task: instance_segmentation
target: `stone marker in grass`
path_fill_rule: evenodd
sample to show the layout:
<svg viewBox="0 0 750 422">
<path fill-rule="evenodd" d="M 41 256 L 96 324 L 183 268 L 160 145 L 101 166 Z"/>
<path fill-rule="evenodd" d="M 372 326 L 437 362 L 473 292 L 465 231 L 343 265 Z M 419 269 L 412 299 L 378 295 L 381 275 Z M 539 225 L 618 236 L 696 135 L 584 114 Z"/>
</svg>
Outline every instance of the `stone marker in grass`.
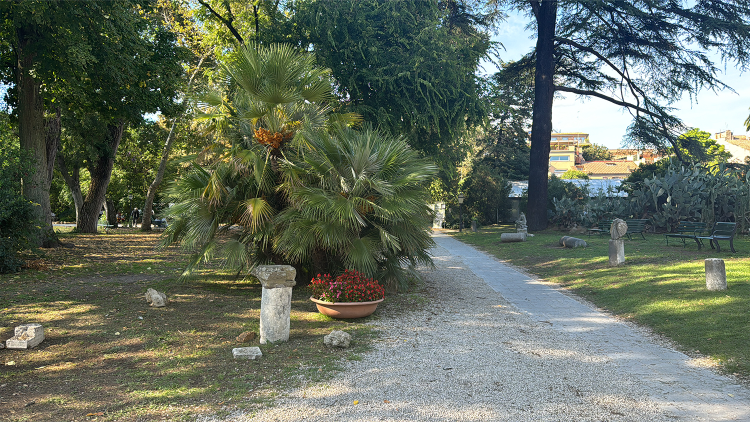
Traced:
<svg viewBox="0 0 750 422">
<path fill-rule="evenodd" d="M 257 267 L 252 271 L 252 275 L 258 278 L 263 286 L 262 290 L 260 320 L 260 343 L 265 344 L 269 342 L 273 343 L 283 341 L 288 341 L 290 330 L 290 319 L 292 288 L 295 284 L 296 269 L 289 265 L 262 265 Z"/>
<path fill-rule="evenodd" d="M 716 291 L 727 290 L 727 285 L 724 259 L 714 258 L 709 258 L 705 260 L 706 288 L 711 291 Z"/>
</svg>

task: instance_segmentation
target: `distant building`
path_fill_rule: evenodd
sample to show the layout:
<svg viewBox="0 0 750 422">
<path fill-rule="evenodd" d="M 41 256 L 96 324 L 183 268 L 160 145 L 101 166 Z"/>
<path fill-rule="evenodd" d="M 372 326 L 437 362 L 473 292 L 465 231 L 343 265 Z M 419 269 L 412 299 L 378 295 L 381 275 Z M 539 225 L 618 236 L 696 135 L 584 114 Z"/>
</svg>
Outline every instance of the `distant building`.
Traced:
<svg viewBox="0 0 750 422">
<path fill-rule="evenodd" d="M 587 173 L 590 179 L 602 179 L 623 180 L 627 178 L 633 170 L 634 170 L 639 166 L 634 161 L 624 160 L 611 160 L 609 161 L 596 161 L 586 162 L 580 165 L 579 169 Z"/>
<path fill-rule="evenodd" d="M 734 135 L 731 130 L 726 130 L 726 131 L 715 133 L 715 140 L 721 140 L 730 142 L 733 141 L 748 141 L 748 136 L 744 135 Z"/>
<path fill-rule="evenodd" d="M 612 156 L 612 160 L 622 161 L 621 160 L 634 162 L 636 165 L 647 164 L 652 164 L 664 157 L 654 151 L 649 150 L 627 149 L 611 149 L 609 151 Z"/>
<path fill-rule="evenodd" d="M 737 163 L 744 163 L 747 157 L 750 157 L 750 139 L 745 135 L 734 135 L 732 131 L 726 130 L 727 131 L 719 132 L 714 134 L 714 140 L 720 145 L 724 146 L 726 152 L 728 152 L 733 156 L 727 161 Z"/>
<path fill-rule="evenodd" d="M 549 174 L 561 175 L 567 171 L 573 169 L 584 161 L 581 150 L 584 145 L 590 145 L 588 133 L 552 133 L 550 143 Z"/>
</svg>

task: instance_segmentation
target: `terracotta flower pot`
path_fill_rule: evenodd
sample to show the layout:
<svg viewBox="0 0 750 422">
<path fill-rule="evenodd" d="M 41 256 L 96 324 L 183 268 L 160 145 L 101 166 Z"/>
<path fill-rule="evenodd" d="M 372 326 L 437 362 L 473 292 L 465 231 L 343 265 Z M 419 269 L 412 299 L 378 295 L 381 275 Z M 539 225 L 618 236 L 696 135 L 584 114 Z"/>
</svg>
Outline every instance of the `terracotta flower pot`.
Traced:
<svg viewBox="0 0 750 422">
<path fill-rule="evenodd" d="M 384 299 L 368 302 L 328 302 L 319 300 L 312 297 L 309 299 L 315 303 L 319 312 L 329 317 L 345 319 L 350 318 L 359 318 L 371 315 L 376 309 L 379 303 L 383 301 Z"/>
</svg>

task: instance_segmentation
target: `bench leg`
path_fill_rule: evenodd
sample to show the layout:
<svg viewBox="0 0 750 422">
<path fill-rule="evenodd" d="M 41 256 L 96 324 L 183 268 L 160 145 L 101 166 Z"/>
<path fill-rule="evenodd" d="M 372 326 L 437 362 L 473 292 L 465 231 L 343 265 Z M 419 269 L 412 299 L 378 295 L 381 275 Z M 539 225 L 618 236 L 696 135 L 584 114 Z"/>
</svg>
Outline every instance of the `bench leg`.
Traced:
<svg viewBox="0 0 750 422">
<path fill-rule="evenodd" d="M 695 240 L 698 246 L 698 250 L 700 250 L 702 246 L 702 243 L 700 239 L 696 238 L 693 240 Z"/>
<path fill-rule="evenodd" d="M 720 252 L 720 246 L 718 240 L 711 239 L 711 243 L 712 247 L 713 250 L 713 245 L 715 241 L 717 252 Z"/>
</svg>

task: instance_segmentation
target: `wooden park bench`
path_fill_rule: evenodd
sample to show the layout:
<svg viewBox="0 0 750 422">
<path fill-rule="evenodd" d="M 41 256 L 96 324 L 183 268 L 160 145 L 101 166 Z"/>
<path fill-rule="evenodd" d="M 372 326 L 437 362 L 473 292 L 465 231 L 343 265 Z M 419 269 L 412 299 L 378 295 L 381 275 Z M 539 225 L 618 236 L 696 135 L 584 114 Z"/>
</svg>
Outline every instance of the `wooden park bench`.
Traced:
<svg viewBox="0 0 750 422">
<path fill-rule="evenodd" d="M 649 220 L 647 219 L 626 219 L 627 229 L 626 235 L 630 241 L 632 239 L 631 234 L 640 234 L 645 241 L 644 233 L 646 229 L 646 225 Z"/>
<path fill-rule="evenodd" d="M 698 249 L 701 248 L 703 240 L 708 240 L 713 250 L 715 243 L 717 252 L 720 252 L 719 240 L 729 240 L 731 251 L 736 253 L 733 244 L 733 239 L 737 228 L 736 223 L 730 222 L 716 222 L 714 225 L 710 235 L 706 236 L 695 236 L 695 239 L 698 244 Z"/>
<path fill-rule="evenodd" d="M 665 234 L 666 245 L 668 245 L 669 238 L 674 238 L 682 240 L 683 248 L 686 244 L 686 239 L 690 239 L 695 240 L 697 236 L 703 235 L 706 230 L 706 223 L 702 222 L 698 222 L 680 221 L 677 226 L 674 232 Z"/>
</svg>

